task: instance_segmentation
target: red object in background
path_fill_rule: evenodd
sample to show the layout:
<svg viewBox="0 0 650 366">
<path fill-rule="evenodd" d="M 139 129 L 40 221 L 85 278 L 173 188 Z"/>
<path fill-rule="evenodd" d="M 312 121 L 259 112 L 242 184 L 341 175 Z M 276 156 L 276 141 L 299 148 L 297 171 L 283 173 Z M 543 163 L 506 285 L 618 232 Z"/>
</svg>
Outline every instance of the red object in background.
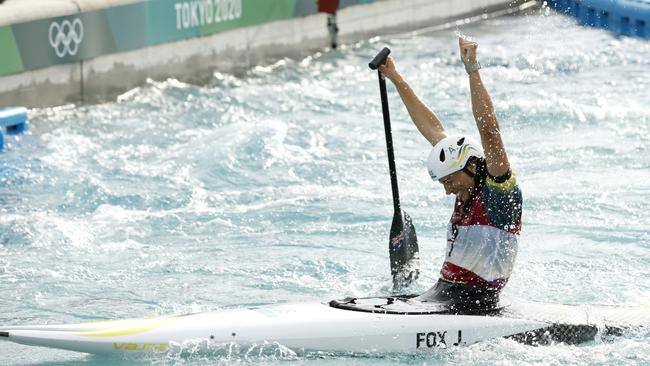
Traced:
<svg viewBox="0 0 650 366">
<path fill-rule="evenodd" d="M 318 11 L 321 12 L 332 14 L 336 13 L 336 11 L 338 7 L 338 0 L 318 0 Z"/>
</svg>

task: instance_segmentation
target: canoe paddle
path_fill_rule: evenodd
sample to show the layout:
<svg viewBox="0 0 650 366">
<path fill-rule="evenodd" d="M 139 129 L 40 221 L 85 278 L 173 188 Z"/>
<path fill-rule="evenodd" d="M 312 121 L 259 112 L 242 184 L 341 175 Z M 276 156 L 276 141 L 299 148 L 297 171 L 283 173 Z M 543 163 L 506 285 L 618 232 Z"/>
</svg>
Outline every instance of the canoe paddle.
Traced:
<svg viewBox="0 0 650 366">
<path fill-rule="evenodd" d="M 418 246 L 416 234 L 411 218 L 406 212 L 402 211 L 399 198 L 398 185 L 394 157 L 392 136 L 385 78 L 382 73 L 378 70 L 379 84 L 385 133 L 394 209 L 394 214 L 389 237 L 389 250 L 391 273 L 393 280 L 393 290 L 396 291 L 411 284 L 419 276 L 418 259 Z M 369 64 L 370 69 L 375 70 L 385 62 L 391 51 L 385 46 Z"/>
</svg>

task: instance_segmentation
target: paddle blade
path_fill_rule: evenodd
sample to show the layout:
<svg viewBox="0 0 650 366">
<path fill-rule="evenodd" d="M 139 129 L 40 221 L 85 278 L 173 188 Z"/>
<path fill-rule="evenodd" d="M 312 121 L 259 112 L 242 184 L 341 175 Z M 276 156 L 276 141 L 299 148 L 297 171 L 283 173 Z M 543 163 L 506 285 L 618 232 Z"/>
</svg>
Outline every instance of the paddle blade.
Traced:
<svg viewBox="0 0 650 366">
<path fill-rule="evenodd" d="M 400 210 L 399 212 L 395 212 L 391 228 L 389 244 L 389 251 L 394 290 L 398 290 L 408 286 L 419 277 L 419 260 L 418 253 L 419 251 L 415 229 L 412 223 L 410 216 L 405 212 Z"/>
</svg>

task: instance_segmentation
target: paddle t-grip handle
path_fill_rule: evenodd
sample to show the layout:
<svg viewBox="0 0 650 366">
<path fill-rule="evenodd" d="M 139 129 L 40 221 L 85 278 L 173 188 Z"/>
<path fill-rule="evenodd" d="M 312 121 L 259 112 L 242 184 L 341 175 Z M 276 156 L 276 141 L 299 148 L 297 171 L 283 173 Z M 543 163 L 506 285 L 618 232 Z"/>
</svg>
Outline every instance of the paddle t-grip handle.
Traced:
<svg viewBox="0 0 650 366">
<path fill-rule="evenodd" d="M 390 53 L 391 52 L 389 48 L 385 47 L 374 57 L 374 58 L 369 64 L 370 69 L 375 70 L 381 65 L 384 64 L 387 58 Z"/>
</svg>

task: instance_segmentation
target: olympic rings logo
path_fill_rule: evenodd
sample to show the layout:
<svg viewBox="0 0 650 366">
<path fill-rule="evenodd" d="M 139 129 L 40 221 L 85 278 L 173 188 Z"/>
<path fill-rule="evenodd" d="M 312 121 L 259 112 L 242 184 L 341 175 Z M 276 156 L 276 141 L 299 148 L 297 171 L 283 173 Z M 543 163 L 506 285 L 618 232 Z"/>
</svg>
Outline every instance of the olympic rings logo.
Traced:
<svg viewBox="0 0 650 366">
<path fill-rule="evenodd" d="M 75 18 L 72 22 L 66 19 L 60 24 L 56 22 L 52 22 L 49 28 L 49 40 L 50 44 L 54 49 L 58 57 L 61 58 L 67 55 L 73 56 L 79 51 L 79 46 L 83 40 L 84 33 L 83 24 L 79 18 Z"/>
</svg>

